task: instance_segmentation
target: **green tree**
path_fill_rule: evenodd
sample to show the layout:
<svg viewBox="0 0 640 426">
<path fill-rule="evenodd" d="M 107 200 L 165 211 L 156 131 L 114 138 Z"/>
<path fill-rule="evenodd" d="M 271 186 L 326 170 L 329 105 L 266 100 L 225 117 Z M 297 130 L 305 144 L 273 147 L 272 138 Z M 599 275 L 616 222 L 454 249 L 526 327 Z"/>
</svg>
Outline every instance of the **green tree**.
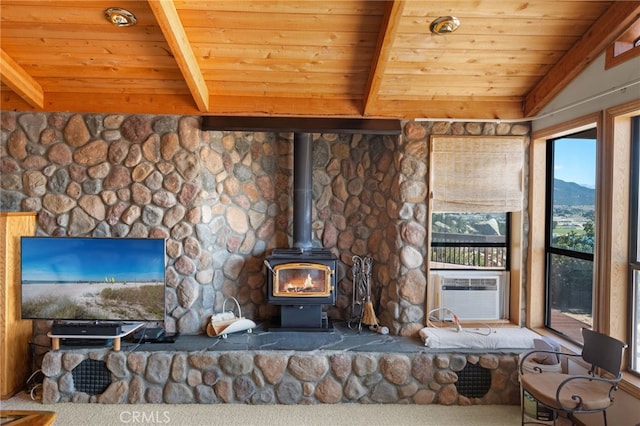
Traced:
<svg viewBox="0 0 640 426">
<path fill-rule="evenodd" d="M 562 248 L 574 251 L 577 251 L 585 253 L 593 253 L 593 248 L 595 239 L 595 235 L 593 223 L 593 219 L 586 221 L 583 227 L 583 232 L 579 233 L 573 230 L 564 235 L 559 236 L 554 239 L 553 246 L 558 248 Z"/>
</svg>

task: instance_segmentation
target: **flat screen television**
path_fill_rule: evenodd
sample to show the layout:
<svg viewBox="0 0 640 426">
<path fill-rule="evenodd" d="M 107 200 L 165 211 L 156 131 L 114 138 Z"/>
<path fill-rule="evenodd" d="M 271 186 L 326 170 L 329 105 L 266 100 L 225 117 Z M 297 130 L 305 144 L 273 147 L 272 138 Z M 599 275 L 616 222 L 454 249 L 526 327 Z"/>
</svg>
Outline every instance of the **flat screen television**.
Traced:
<svg viewBox="0 0 640 426">
<path fill-rule="evenodd" d="M 21 242 L 21 318 L 26 319 L 36 319 L 66 321 L 157 321 L 165 321 L 165 240 L 148 238 L 108 238 L 23 236 Z"/>
</svg>

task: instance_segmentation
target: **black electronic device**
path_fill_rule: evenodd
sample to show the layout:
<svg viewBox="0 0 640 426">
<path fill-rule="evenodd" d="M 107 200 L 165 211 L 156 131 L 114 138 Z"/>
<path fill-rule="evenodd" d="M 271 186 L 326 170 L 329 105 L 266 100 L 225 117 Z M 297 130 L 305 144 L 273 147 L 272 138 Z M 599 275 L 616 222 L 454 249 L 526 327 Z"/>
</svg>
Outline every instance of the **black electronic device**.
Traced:
<svg viewBox="0 0 640 426">
<path fill-rule="evenodd" d="M 99 347 L 112 346 L 115 339 L 109 338 L 102 339 L 90 338 L 78 338 L 75 337 L 71 338 L 61 338 L 61 345 L 65 346 L 80 347 Z"/>
<path fill-rule="evenodd" d="M 51 334 L 55 336 L 119 336 L 122 332 L 122 328 L 121 324 L 115 323 L 54 323 L 51 330 Z"/>
<path fill-rule="evenodd" d="M 146 328 L 142 328 L 135 331 L 133 338 L 134 341 L 152 341 L 160 339 L 165 335 L 165 330 L 160 327 L 150 327 Z"/>
<path fill-rule="evenodd" d="M 137 344 L 161 344 L 174 343 L 178 337 L 180 333 L 167 333 L 162 327 L 152 327 L 145 329 L 140 329 L 128 336 L 127 339 L 130 343 Z"/>
</svg>

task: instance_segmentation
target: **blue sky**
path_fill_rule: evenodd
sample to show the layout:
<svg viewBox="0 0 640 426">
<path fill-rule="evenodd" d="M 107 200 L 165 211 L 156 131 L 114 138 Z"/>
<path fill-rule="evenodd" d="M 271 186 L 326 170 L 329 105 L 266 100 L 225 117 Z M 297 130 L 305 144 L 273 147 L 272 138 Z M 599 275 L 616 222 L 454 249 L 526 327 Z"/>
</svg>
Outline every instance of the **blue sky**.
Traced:
<svg viewBox="0 0 640 426">
<path fill-rule="evenodd" d="M 555 178 L 568 182 L 573 182 L 591 188 L 595 188 L 596 145 L 595 140 L 589 139 L 575 139 L 563 138 L 556 140 L 555 146 L 555 156 L 554 161 L 555 165 L 554 172 Z"/>
<path fill-rule="evenodd" d="M 114 277 L 116 281 L 151 280 L 160 280 L 164 279 L 165 262 L 164 239 L 78 238 L 64 237 L 60 238 L 44 237 L 22 238 L 22 280 L 83 281 L 91 280 L 100 281 Z"/>
</svg>

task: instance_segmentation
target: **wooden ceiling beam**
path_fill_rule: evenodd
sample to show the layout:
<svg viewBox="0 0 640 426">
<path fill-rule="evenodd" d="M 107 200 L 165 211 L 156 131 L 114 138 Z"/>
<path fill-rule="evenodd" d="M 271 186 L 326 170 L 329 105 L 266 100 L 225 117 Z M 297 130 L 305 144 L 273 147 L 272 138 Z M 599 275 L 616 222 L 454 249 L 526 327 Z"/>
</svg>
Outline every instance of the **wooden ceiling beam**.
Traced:
<svg viewBox="0 0 640 426">
<path fill-rule="evenodd" d="M 35 108 L 42 109 L 44 104 L 44 93 L 42 88 L 38 82 L 33 78 L 16 62 L 4 50 L 0 48 L 0 75 L 1 81 L 9 87 L 25 101 L 31 106 Z"/>
<path fill-rule="evenodd" d="M 372 105 L 376 102 L 381 83 L 384 76 L 391 52 L 391 48 L 395 38 L 400 22 L 405 4 L 405 0 L 395 0 L 390 2 L 385 14 L 384 18 L 378 38 L 377 44 L 364 96 L 363 109 L 363 115 L 367 116 Z"/>
<path fill-rule="evenodd" d="M 173 54 L 199 110 L 202 112 L 209 112 L 209 91 L 183 26 L 180 20 L 175 4 L 172 0 L 148 0 L 149 5 L 154 14 L 164 36 Z"/>
<path fill-rule="evenodd" d="M 612 43 L 640 16 L 640 1 L 614 1 L 606 11 L 576 43 L 552 68 L 526 96 L 524 102 L 524 117 L 530 117 L 536 115 L 576 77 Z"/>
</svg>

